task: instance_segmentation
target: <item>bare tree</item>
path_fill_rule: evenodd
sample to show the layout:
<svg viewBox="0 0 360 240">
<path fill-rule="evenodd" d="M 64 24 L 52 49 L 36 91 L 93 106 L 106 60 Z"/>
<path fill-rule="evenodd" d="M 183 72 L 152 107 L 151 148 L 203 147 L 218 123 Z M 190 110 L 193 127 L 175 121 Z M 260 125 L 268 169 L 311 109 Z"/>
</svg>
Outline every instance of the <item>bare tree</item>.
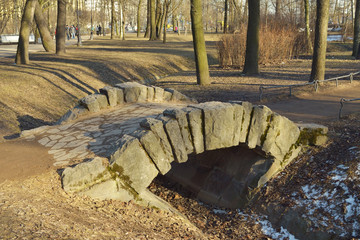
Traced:
<svg viewBox="0 0 360 240">
<path fill-rule="evenodd" d="M 115 31 L 115 21 L 116 23 L 115 16 L 115 0 L 111 0 L 111 39 L 114 39 Z"/>
<path fill-rule="evenodd" d="M 353 51 L 352 56 L 356 57 L 358 56 L 360 40 L 360 0 L 356 0 L 355 13 L 354 29 L 353 44 Z"/>
<path fill-rule="evenodd" d="M 150 0 L 150 39 L 148 40 L 156 40 L 156 1 L 154 0 Z"/>
<path fill-rule="evenodd" d="M 58 15 L 57 19 L 56 38 L 56 54 L 59 55 L 64 55 L 66 51 L 65 40 L 65 35 L 66 15 L 66 0 L 57 0 L 58 4 Z"/>
<path fill-rule="evenodd" d="M 147 24 L 144 36 L 145 38 L 149 38 L 150 37 L 151 27 L 151 0 L 147 0 Z"/>
<path fill-rule="evenodd" d="M 227 33 L 228 19 L 228 0 L 225 0 L 224 3 L 224 24 L 223 33 Z"/>
<path fill-rule="evenodd" d="M 55 51 L 55 46 L 48 27 L 45 17 L 43 16 L 43 12 L 41 7 L 38 1 L 36 2 L 35 13 L 35 19 L 41 38 L 42 44 L 44 48 L 47 52 L 51 52 Z"/>
<path fill-rule="evenodd" d="M 137 11 L 137 37 L 140 37 L 140 33 L 141 29 L 140 25 L 141 23 L 141 8 L 142 0 L 139 0 Z"/>
<path fill-rule="evenodd" d="M 317 12 L 316 23 L 315 36 L 314 49 L 312 65 L 312 69 L 310 78 L 310 82 L 317 80 L 323 80 L 325 76 L 325 64 L 326 56 L 327 38 L 327 34 L 329 14 L 329 0 L 317 0 Z"/>
<path fill-rule="evenodd" d="M 197 83 L 200 85 L 209 85 L 210 83 L 209 71 L 207 55 L 206 49 L 203 29 L 202 10 L 202 5 L 201 0 L 191 0 L 191 17 L 192 29 L 193 41 L 195 56 L 196 67 L 197 77 Z"/>
<path fill-rule="evenodd" d="M 16 56 L 15 63 L 18 64 L 29 64 L 29 54 L 28 50 L 29 46 L 29 38 L 31 27 L 33 21 L 36 3 L 37 3 L 37 0 L 27 0 L 25 6 L 24 11 L 22 17 L 20 31 L 19 39 Z"/>
<path fill-rule="evenodd" d="M 310 7 L 309 0 L 304 0 L 304 9 L 305 27 L 305 39 L 306 43 L 305 44 L 307 53 L 312 53 L 312 46 L 310 32 Z"/>
<path fill-rule="evenodd" d="M 258 63 L 259 55 L 259 42 L 260 20 L 260 0 L 252 0 L 248 2 L 248 7 L 249 11 L 248 24 L 247 34 L 246 47 L 245 62 L 243 72 L 245 74 L 250 74 L 250 75 L 259 73 Z"/>
</svg>

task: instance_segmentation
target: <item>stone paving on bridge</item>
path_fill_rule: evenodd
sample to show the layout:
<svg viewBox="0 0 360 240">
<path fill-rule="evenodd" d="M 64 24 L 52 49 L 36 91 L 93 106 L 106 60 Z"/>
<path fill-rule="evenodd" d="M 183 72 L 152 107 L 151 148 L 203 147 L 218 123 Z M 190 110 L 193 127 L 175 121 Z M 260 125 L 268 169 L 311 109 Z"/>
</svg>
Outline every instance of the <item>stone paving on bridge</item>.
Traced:
<svg viewBox="0 0 360 240">
<path fill-rule="evenodd" d="M 155 117 L 161 114 L 165 109 L 169 108 L 184 107 L 184 104 L 176 103 L 128 103 L 130 104 L 120 105 L 110 110 L 105 110 L 95 114 L 86 115 L 86 117 L 67 124 L 54 126 L 47 126 L 42 128 L 25 138 L 30 141 L 37 141 L 42 145 L 49 149 L 48 153 L 53 155 L 55 161 L 53 165 L 57 167 L 63 167 L 84 161 L 86 159 L 92 158 L 96 156 L 107 157 L 117 150 L 117 141 L 125 134 L 129 134 L 140 128 L 139 122 L 148 117 Z"/>
</svg>

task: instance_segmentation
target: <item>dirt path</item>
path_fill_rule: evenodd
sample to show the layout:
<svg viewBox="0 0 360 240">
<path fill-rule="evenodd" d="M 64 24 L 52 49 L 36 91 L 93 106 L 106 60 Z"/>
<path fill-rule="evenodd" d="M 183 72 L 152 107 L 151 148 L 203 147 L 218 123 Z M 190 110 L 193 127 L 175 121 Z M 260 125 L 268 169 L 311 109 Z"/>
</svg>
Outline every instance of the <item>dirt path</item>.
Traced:
<svg viewBox="0 0 360 240">
<path fill-rule="evenodd" d="M 48 153 L 48 150 L 38 143 L 34 141 L 31 142 L 23 140 L 12 140 L 0 144 L 0 183 L 6 180 L 19 180 L 28 178 L 28 177 L 44 173 L 50 169 L 54 160 Z"/>
<path fill-rule="evenodd" d="M 265 104 L 273 110 L 285 116 L 294 121 L 311 122 L 324 122 L 336 120 L 337 121 L 340 107 L 340 99 L 343 98 L 349 99 L 360 98 L 360 84 L 354 84 L 352 85 L 348 84 L 345 86 L 334 88 L 319 93 L 309 94 L 303 94 L 284 101 L 274 102 L 270 102 Z M 360 112 L 360 101 L 359 101 L 345 103 L 341 114 L 345 115 L 356 112 Z"/>
</svg>

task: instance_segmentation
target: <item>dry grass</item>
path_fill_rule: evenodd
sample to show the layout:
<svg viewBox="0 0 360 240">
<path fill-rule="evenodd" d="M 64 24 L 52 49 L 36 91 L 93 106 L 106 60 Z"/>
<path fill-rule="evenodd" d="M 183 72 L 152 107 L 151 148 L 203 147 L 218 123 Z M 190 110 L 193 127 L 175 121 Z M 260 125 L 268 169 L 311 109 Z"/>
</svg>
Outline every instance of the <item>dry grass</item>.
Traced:
<svg viewBox="0 0 360 240">
<path fill-rule="evenodd" d="M 300 36 L 296 30 L 296 28 L 285 27 L 281 28 L 277 27 L 264 27 L 260 29 L 259 42 L 259 64 L 271 64 L 286 61 L 299 54 L 299 52 L 294 52 L 295 48 L 301 50 L 295 46 Z M 245 60 L 246 40 L 246 28 L 243 28 L 234 34 L 223 35 L 217 45 L 219 64 L 222 67 L 229 67 L 242 68 Z"/>
</svg>

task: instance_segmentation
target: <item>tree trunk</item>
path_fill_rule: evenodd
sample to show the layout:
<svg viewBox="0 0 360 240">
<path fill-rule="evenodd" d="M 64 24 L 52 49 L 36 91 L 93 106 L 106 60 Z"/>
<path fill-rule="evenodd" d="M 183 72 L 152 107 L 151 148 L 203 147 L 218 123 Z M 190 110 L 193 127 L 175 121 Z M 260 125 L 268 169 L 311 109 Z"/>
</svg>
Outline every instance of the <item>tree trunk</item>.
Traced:
<svg viewBox="0 0 360 240">
<path fill-rule="evenodd" d="M 360 39 L 360 0 L 356 0 L 355 13 L 354 29 L 353 44 L 353 51 L 352 56 L 356 57 L 358 56 Z"/>
<path fill-rule="evenodd" d="M 245 74 L 259 74 L 258 62 L 259 54 L 259 41 L 260 19 L 260 0 L 249 0 L 248 3 L 249 14 L 248 21 L 247 37 L 246 44 L 246 49 L 245 62 L 243 72 Z"/>
<path fill-rule="evenodd" d="M 197 84 L 202 85 L 209 85 L 210 81 L 208 63 L 207 55 L 204 36 L 203 28 L 202 13 L 202 5 L 201 0 L 191 0 L 191 17 L 192 29 L 193 41 L 195 56 L 196 67 L 197 77 Z"/>
<path fill-rule="evenodd" d="M 224 3 L 225 7 L 224 5 L 224 24 L 223 33 L 225 34 L 227 33 L 228 17 L 228 0 L 225 0 Z"/>
<path fill-rule="evenodd" d="M 55 50 L 55 45 L 50 33 L 46 20 L 43 15 L 42 9 L 40 5 L 37 0 L 35 11 L 35 20 L 40 33 L 40 35 L 43 47 L 44 47 L 45 51 L 50 52 L 56 51 Z"/>
<path fill-rule="evenodd" d="M 21 22 L 20 32 L 19 39 L 16 56 L 15 63 L 18 64 L 29 64 L 29 54 L 28 50 L 29 46 L 29 37 L 32 24 L 34 16 L 35 8 L 37 0 L 27 0 L 25 6 Z"/>
<path fill-rule="evenodd" d="M 168 16 L 169 8 L 171 1 L 172 0 L 167 1 L 169 0 L 165 0 L 164 3 L 165 4 L 164 13 L 165 18 L 164 23 L 163 42 L 165 45 L 166 41 L 167 28 Z"/>
<path fill-rule="evenodd" d="M 150 0 L 150 39 L 148 40 L 156 40 L 156 1 L 154 0 Z"/>
<path fill-rule="evenodd" d="M 139 0 L 137 11 L 137 37 L 140 37 L 141 28 L 140 25 L 141 15 L 140 17 L 141 12 L 141 8 L 142 0 Z"/>
<path fill-rule="evenodd" d="M 156 38 L 159 39 L 160 39 L 160 31 L 161 25 L 162 13 L 162 9 L 160 0 L 156 0 Z"/>
<path fill-rule="evenodd" d="M 150 37 L 151 27 L 151 10 L 150 1 L 152 0 L 147 0 L 147 24 L 144 36 L 145 38 L 149 38 Z"/>
<path fill-rule="evenodd" d="M 250 0 L 245 0 L 245 3 L 242 16 L 242 22 L 246 22 L 246 21 L 248 17 L 248 13 L 247 15 L 248 11 L 248 1 Z"/>
<path fill-rule="evenodd" d="M 281 16 L 281 0 L 276 0 L 275 7 L 275 18 L 278 22 L 280 20 Z"/>
<path fill-rule="evenodd" d="M 159 33 L 158 39 L 162 38 L 161 37 L 162 32 L 163 28 L 164 24 L 165 26 L 165 22 L 166 6 L 166 2 L 165 0 L 163 4 L 161 18 L 159 26 L 159 30 L 158 35 Z"/>
<path fill-rule="evenodd" d="M 126 15 L 125 8 L 125 4 L 124 0 L 122 0 L 121 3 L 120 7 L 122 14 L 122 20 L 121 25 L 123 34 L 122 36 L 122 40 L 125 40 L 125 21 L 126 17 L 125 13 Z"/>
<path fill-rule="evenodd" d="M 66 15 L 66 0 L 58 0 L 58 12 L 57 19 L 56 38 L 56 53 L 57 55 L 61 55 L 65 54 L 66 50 L 65 41 L 65 35 Z"/>
<path fill-rule="evenodd" d="M 307 53 L 311 54 L 313 49 L 312 48 L 311 38 L 310 33 L 310 9 L 309 0 L 304 0 L 304 4 L 305 22 L 305 39 L 306 43 L 305 44 Z"/>
<path fill-rule="evenodd" d="M 111 0 L 111 37 L 109 38 L 114 39 L 115 31 L 115 0 Z"/>
<path fill-rule="evenodd" d="M 329 16 L 329 0 L 317 0 L 317 14 L 316 23 L 315 36 L 314 49 L 312 65 L 312 69 L 310 78 L 310 82 L 317 80 L 324 80 L 325 74 L 326 47 L 327 45 L 327 32 Z"/>
</svg>

